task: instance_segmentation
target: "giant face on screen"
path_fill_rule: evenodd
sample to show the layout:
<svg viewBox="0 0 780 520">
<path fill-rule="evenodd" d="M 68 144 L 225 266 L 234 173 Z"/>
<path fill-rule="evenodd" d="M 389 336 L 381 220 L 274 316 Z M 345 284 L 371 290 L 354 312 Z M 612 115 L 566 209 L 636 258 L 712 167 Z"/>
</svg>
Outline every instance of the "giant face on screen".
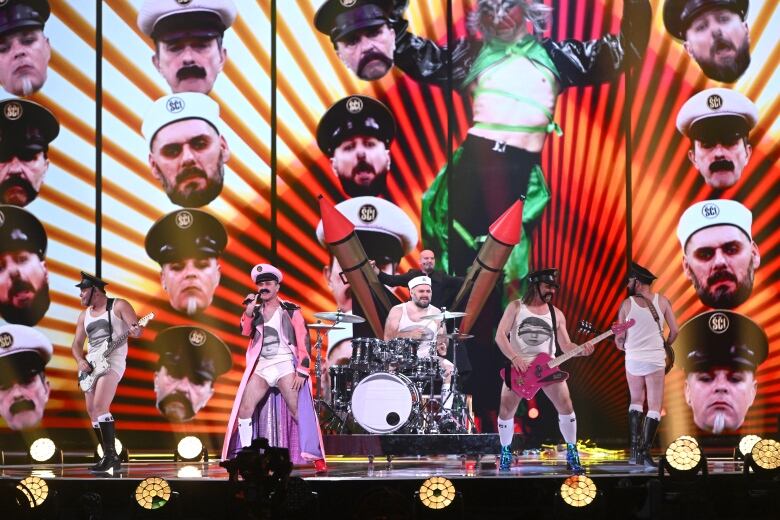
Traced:
<svg viewBox="0 0 780 520">
<path fill-rule="evenodd" d="M 0 329 L 0 415 L 11 430 L 23 430 L 36 427 L 41 422 L 50 392 L 50 384 L 44 372 L 45 365 L 50 361 L 53 351 L 52 343 L 44 334 L 33 328 L 21 325 L 2 325 Z"/>
</svg>

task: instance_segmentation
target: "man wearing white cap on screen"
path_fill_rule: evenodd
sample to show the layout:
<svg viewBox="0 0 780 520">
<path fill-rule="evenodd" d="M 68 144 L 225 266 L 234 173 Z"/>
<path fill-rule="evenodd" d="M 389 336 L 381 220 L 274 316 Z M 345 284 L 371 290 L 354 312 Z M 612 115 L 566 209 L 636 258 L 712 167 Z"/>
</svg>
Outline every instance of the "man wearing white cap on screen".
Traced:
<svg viewBox="0 0 780 520">
<path fill-rule="evenodd" d="M 700 92 L 691 97 L 681 108 L 677 116 L 676 126 L 679 131 L 691 140 L 691 147 L 688 152 L 688 157 L 710 187 L 717 189 L 729 188 L 738 182 L 753 150 L 748 142 L 748 134 L 758 121 L 758 109 L 752 101 L 737 91 L 723 88 L 711 88 Z"/>
<path fill-rule="evenodd" d="M 44 373 L 45 366 L 51 359 L 53 350 L 52 343 L 45 335 L 33 328 L 21 325 L 6 324 L 0 327 L 0 414 L 10 429 L 18 431 L 35 427 L 41 422 L 50 391 L 50 385 Z"/>
<path fill-rule="evenodd" d="M 198 207 L 208 204 L 221 193 L 224 179 L 224 164 L 230 157 L 230 150 L 222 134 L 219 116 L 219 105 L 206 95 L 195 93 L 181 93 L 162 97 L 156 101 L 146 115 L 142 127 L 142 133 L 149 147 L 149 164 L 152 174 L 162 185 L 172 203 L 185 207 Z"/>
<path fill-rule="evenodd" d="M 447 353 L 446 331 L 442 320 L 431 319 L 426 317 L 442 313 L 440 309 L 430 304 L 432 296 L 431 281 L 430 277 L 424 275 L 411 279 L 408 284 L 411 300 L 393 307 L 390 312 L 385 324 L 384 339 L 388 340 L 400 337 L 409 338 L 420 341 L 417 353 L 417 359 L 438 356 L 439 364 L 442 370 L 443 383 L 441 392 L 445 408 L 451 408 L 452 402 L 452 397 L 449 393 L 453 364 L 443 357 Z"/>
<path fill-rule="evenodd" d="M 155 41 L 155 53 L 152 59 L 153 64 L 168 83 L 174 93 L 189 92 L 210 93 L 217 76 L 223 69 L 228 54 L 223 45 L 224 31 L 232 25 L 236 17 L 236 8 L 232 0 L 145 0 L 139 11 L 137 22 L 139 29 Z"/>
<path fill-rule="evenodd" d="M 321 434 L 311 394 L 309 344 L 309 338 L 300 306 L 281 300 L 278 295 L 283 276 L 280 270 L 269 264 L 258 264 L 250 271 L 250 277 L 258 292 L 249 294 L 244 300 L 245 310 L 241 317 L 241 334 L 250 338 L 246 356 L 247 362 L 234 402 L 223 447 L 222 459 L 232 458 L 239 449 L 251 445 L 253 440 L 262 437 L 268 439 L 273 446 L 289 448 L 292 463 L 314 462 L 317 472 L 326 470 Z"/>
<path fill-rule="evenodd" d="M 755 269 L 760 266 L 760 254 L 752 236 L 752 212 L 739 202 L 730 200 L 705 200 L 690 206 L 680 218 L 677 230 L 678 238 L 683 249 L 682 265 L 686 276 L 691 280 L 701 302 L 709 307 L 731 309 L 745 302 L 752 293 Z"/>
</svg>

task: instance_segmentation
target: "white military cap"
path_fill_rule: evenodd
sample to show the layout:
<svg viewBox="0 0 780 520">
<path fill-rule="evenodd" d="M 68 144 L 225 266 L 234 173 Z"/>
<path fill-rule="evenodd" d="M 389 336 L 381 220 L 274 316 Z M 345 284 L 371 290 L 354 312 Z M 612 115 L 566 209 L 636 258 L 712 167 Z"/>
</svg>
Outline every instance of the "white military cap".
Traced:
<svg viewBox="0 0 780 520">
<path fill-rule="evenodd" d="M 263 263 L 255 265 L 250 272 L 250 276 L 252 283 L 257 284 L 260 277 L 260 281 L 276 279 L 277 283 L 281 283 L 283 279 L 283 275 L 280 270 L 272 265 Z"/>
<path fill-rule="evenodd" d="M 183 92 L 165 96 L 156 100 L 144 118 L 142 126 L 142 133 L 150 149 L 153 140 L 156 134 L 161 128 L 178 121 L 189 119 L 202 119 L 214 127 L 218 134 L 222 134 L 219 116 L 220 111 L 218 103 L 205 94 L 193 92 Z"/>
<path fill-rule="evenodd" d="M 420 285 L 431 285 L 431 280 L 429 276 L 422 275 L 411 279 L 408 283 L 408 287 L 410 290 Z"/>
<path fill-rule="evenodd" d="M 748 98 L 739 92 L 725 88 L 710 88 L 697 93 L 685 102 L 678 113 L 676 123 L 677 129 L 684 135 L 692 139 L 696 139 L 714 135 L 735 134 L 741 137 L 747 136 L 749 132 L 756 124 L 758 120 L 758 111 L 756 105 Z"/>
<path fill-rule="evenodd" d="M 236 8 L 232 0 L 145 0 L 139 11 L 137 22 L 139 29 L 145 34 L 156 40 L 170 41 L 187 37 L 221 37 L 225 30 L 232 25 L 236 17 Z"/>
<path fill-rule="evenodd" d="M 386 257 L 396 261 L 414 250 L 418 241 L 418 234 L 416 226 L 409 216 L 398 206 L 384 199 L 371 196 L 362 196 L 347 199 L 334 207 L 355 226 L 355 230 L 369 258 L 375 260 L 382 257 Z M 316 235 L 321 244 L 325 245 L 322 220 L 317 225 Z"/>
<path fill-rule="evenodd" d="M 33 353 L 37 354 L 44 365 L 48 363 L 52 356 L 53 352 L 53 347 L 51 341 L 42 333 L 34 328 L 22 325 L 12 324 L 7 324 L 0 327 L 0 358 L 16 355 L 22 353 Z"/>
<path fill-rule="evenodd" d="M 731 225 L 737 227 L 746 234 L 752 242 L 752 213 L 747 207 L 736 201 L 724 199 L 702 201 L 695 203 L 684 212 L 679 221 L 677 231 L 678 238 L 684 251 L 688 240 L 695 233 L 704 228 L 721 225 Z"/>
</svg>

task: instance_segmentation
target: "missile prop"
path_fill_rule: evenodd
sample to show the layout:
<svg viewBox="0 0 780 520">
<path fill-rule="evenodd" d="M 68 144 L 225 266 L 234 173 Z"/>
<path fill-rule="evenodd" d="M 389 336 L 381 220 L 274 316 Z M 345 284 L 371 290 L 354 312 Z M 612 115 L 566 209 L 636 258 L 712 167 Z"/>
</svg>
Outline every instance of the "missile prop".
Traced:
<svg viewBox="0 0 780 520">
<path fill-rule="evenodd" d="M 354 225 L 330 203 L 320 196 L 319 201 L 323 228 L 324 240 L 330 251 L 337 260 L 341 266 L 343 275 L 347 280 L 353 295 L 356 299 L 372 329 L 378 338 L 384 337 L 384 323 L 380 316 L 380 311 L 386 316 L 392 306 L 384 287 L 373 270 L 363 247 L 355 231 Z"/>
<path fill-rule="evenodd" d="M 468 271 L 465 279 L 455 299 L 452 309 L 459 309 L 462 302 L 467 298 L 465 310 L 467 314 L 461 323 L 459 329 L 460 333 L 468 333 L 478 317 L 497 282 L 514 246 L 518 244 L 522 235 L 522 215 L 523 205 L 519 199 L 496 220 L 490 227 L 487 237 L 476 258 Z"/>
</svg>

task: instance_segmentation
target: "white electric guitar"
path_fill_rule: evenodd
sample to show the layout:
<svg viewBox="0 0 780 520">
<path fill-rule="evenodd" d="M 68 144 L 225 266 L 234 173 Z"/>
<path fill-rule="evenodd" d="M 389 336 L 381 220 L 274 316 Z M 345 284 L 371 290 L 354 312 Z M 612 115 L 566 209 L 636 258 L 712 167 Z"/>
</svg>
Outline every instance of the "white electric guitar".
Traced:
<svg viewBox="0 0 780 520">
<path fill-rule="evenodd" d="M 87 392 L 92 389 L 97 379 L 107 372 L 110 368 L 110 364 L 107 358 L 116 348 L 124 343 L 129 336 L 130 329 L 121 335 L 115 338 L 108 338 L 102 341 L 97 347 L 90 349 L 86 356 L 86 360 L 93 369 L 89 372 L 78 372 L 79 385 L 82 391 Z M 138 325 L 143 328 L 156 315 L 152 312 L 143 317 L 138 320 Z"/>
</svg>

